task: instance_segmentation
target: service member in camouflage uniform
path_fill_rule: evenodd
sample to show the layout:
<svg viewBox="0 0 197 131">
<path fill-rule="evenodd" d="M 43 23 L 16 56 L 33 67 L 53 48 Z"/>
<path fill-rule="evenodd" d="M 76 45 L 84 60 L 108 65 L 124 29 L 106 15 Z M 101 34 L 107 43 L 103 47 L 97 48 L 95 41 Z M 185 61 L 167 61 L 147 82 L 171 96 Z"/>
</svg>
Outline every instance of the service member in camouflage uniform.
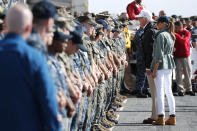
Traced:
<svg viewBox="0 0 197 131">
<path fill-rule="evenodd" d="M 83 33 L 83 40 L 84 46 L 88 49 L 88 53 L 82 52 L 81 51 L 82 61 L 84 61 L 84 64 L 88 65 L 90 64 L 89 70 L 89 74 L 93 79 L 95 84 L 91 86 L 95 87 L 94 88 L 94 94 L 89 99 L 88 106 L 87 110 L 86 117 L 85 121 L 86 123 L 84 127 L 86 130 L 90 129 L 91 125 L 91 120 L 94 115 L 93 112 L 92 108 L 95 108 L 96 92 L 98 84 L 98 81 L 101 73 L 100 72 L 98 69 L 98 65 L 97 67 L 94 56 L 95 50 L 93 46 L 94 45 L 91 40 L 90 37 L 94 36 L 93 35 L 95 23 L 90 16 L 82 16 L 78 17 L 78 19 L 81 23 L 83 27 L 83 28 L 87 31 Z"/>
<path fill-rule="evenodd" d="M 69 35 L 66 35 L 62 32 L 61 32 L 57 29 L 54 34 L 53 43 L 51 37 L 53 36 L 53 32 L 49 33 L 48 34 L 48 41 L 47 43 L 50 55 L 49 56 L 48 64 L 50 68 L 52 76 L 55 82 L 56 87 L 58 90 L 58 101 L 60 108 L 60 112 L 62 119 L 61 121 L 62 125 L 62 130 L 66 130 L 67 128 L 66 121 L 67 123 L 67 117 L 70 117 L 74 115 L 74 113 L 69 111 L 72 109 L 73 111 L 74 106 L 72 102 L 66 100 L 70 99 L 69 91 L 68 90 L 66 77 L 64 69 L 62 69 L 61 65 L 57 58 L 57 54 L 63 52 L 66 45 L 67 39 L 69 39 L 73 36 Z M 67 111 L 66 107 L 70 109 Z"/>
<path fill-rule="evenodd" d="M 142 98 L 147 98 L 147 96 L 143 91 L 147 90 L 148 86 L 148 82 L 146 76 L 145 70 L 145 66 L 143 60 L 143 53 L 142 46 L 141 42 L 142 42 L 141 38 L 144 31 L 143 31 L 144 29 L 143 28 L 139 28 L 135 35 L 134 39 L 134 43 L 136 47 L 136 55 L 137 65 L 136 80 L 136 85 L 137 97 Z"/>
<path fill-rule="evenodd" d="M 104 48 L 104 50 L 106 57 L 105 55 L 106 59 L 106 66 L 110 71 L 112 76 L 114 75 L 112 74 L 117 74 L 117 68 L 113 59 L 113 55 L 111 53 L 112 44 L 109 40 L 108 38 L 108 34 L 112 33 L 111 32 L 111 30 L 106 21 L 102 20 L 98 20 L 97 22 L 101 24 L 103 27 L 103 31 L 104 35 L 102 39 L 101 40 L 101 46 L 105 47 Z M 115 125 L 114 120 L 112 123 L 112 121 L 107 119 L 106 114 L 108 111 L 109 104 L 111 100 L 112 96 L 113 82 L 113 77 L 110 77 L 105 83 L 105 89 L 104 104 L 103 111 L 101 113 L 102 123 L 105 127 L 109 128 Z"/>
</svg>

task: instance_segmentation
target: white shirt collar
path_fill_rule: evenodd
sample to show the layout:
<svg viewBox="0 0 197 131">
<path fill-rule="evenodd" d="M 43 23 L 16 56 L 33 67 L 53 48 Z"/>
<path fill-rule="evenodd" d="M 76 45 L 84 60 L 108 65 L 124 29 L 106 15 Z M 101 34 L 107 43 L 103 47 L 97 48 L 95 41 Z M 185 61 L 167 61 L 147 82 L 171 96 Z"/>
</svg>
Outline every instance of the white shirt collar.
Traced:
<svg viewBox="0 0 197 131">
<path fill-rule="evenodd" d="M 149 22 L 142 28 L 145 29 Z"/>
</svg>

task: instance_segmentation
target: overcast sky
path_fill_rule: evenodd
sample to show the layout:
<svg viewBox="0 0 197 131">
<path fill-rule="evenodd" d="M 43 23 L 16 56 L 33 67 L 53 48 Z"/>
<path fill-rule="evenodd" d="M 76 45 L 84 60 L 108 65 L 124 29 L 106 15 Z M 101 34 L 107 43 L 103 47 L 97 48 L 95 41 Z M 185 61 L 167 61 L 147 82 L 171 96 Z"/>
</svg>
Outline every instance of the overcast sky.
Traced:
<svg viewBox="0 0 197 131">
<path fill-rule="evenodd" d="M 168 16 L 170 16 L 173 14 L 181 15 L 184 17 L 188 17 L 193 15 L 197 15 L 197 0 L 143 0 L 143 3 L 147 8 L 148 9 L 153 12 L 157 15 L 160 10 L 165 10 Z M 126 7 L 128 4 L 129 3 L 133 1 L 131 0 L 90 0 L 90 11 L 96 13 L 97 13 L 108 10 L 111 13 L 119 13 L 124 12 L 126 11 Z"/>
</svg>

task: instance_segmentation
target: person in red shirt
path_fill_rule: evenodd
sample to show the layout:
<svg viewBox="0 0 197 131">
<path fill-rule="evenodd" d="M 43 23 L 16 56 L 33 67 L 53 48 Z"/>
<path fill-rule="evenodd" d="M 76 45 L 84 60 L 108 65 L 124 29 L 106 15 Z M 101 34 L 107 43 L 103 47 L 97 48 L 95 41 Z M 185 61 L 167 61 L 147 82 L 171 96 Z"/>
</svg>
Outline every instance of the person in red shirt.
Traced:
<svg viewBox="0 0 197 131">
<path fill-rule="evenodd" d="M 191 80 L 192 76 L 191 67 L 190 50 L 190 46 L 191 34 L 190 32 L 183 28 L 183 24 L 179 21 L 178 20 L 175 24 L 176 39 L 174 47 L 175 49 L 174 55 L 176 67 L 176 81 L 178 88 L 178 95 L 180 96 L 184 96 L 185 88 L 186 90 L 186 94 L 188 94 L 192 96 L 195 96 L 195 94 L 192 90 L 192 85 Z M 184 74 L 184 85 L 183 87 L 182 71 Z"/>
<path fill-rule="evenodd" d="M 137 20 L 136 15 L 139 15 L 141 11 L 142 10 L 146 8 L 142 5 L 142 0 L 136 0 L 132 2 L 127 6 L 127 12 L 130 20 Z"/>
</svg>

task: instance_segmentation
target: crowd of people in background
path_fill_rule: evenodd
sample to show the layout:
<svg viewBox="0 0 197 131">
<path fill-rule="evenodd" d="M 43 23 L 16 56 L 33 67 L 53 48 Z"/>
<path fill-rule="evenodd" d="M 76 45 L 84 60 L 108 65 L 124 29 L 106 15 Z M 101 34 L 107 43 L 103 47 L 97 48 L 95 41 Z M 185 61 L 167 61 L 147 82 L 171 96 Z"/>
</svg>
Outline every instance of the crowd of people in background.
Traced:
<svg viewBox="0 0 197 131">
<path fill-rule="evenodd" d="M 127 12 L 130 20 L 134 21 L 137 20 L 140 22 L 140 27 L 135 34 L 132 44 L 135 52 L 134 53 L 137 61 L 136 66 L 137 69 L 135 73 L 136 75 L 136 86 L 134 94 L 139 98 L 145 98 L 152 97 L 152 113 L 151 117 L 143 121 L 144 124 L 163 125 L 176 125 L 175 108 L 175 101 L 174 96 L 183 96 L 186 94 L 191 96 L 195 96 L 196 88 L 196 82 L 192 80 L 192 75 L 194 75 L 192 71 L 192 64 L 190 56 L 192 48 L 197 48 L 196 42 L 197 38 L 196 29 L 197 16 L 193 16 L 190 18 L 184 18 L 173 15 L 169 18 L 164 10 L 160 10 L 158 17 L 157 17 L 151 12 L 142 4 L 142 0 L 135 0 L 127 6 Z M 164 105 L 165 99 L 165 94 L 167 99 L 169 107 L 169 117 L 165 122 L 165 109 Z M 175 70 L 175 73 L 172 72 Z"/>
<path fill-rule="evenodd" d="M 152 112 L 150 117 L 143 120 L 143 124 L 164 125 L 176 125 L 176 115 L 174 95 L 179 96 L 189 95 L 195 96 L 196 89 L 194 87 L 195 81 L 192 81 L 192 74 L 190 52 L 191 48 L 197 48 L 197 17 L 186 18 L 182 18 L 175 15 L 168 17 L 164 10 L 160 11 L 158 17 L 153 14 L 142 4 L 142 0 L 135 0 L 127 6 L 127 13 L 123 13 L 117 17 L 112 17 L 107 11 L 98 14 L 90 13 L 77 13 L 71 14 L 67 8 L 62 6 L 56 6 L 48 1 L 44 0 L 39 2 L 23 4 L 19 3 L 8 9 L 4 9 L 0 14 L 0 88 L 1 86 L 0 99 L 1 104 L 0 111 L 0 116 L 1 130 L 10 131 L 15 130 L 22 131 L 108 131 L 118 123 L 118 115 L 117 110 L 123 107 L 128 95 L 136 95 L 137 98 L 152 98 Z M 132 77 L 133 70 L 129 60 L 135 56 L 137 61 L 135 74 L 136 80 Z M 167 99 L 169 108 L 169 118 L 165 121 L 165 94 Z M 134 34 L 130 33 L 129 28 L 134 26 L 133 21 L 138 21 L 140 27 L 134 28 Z"/>
</svg>

